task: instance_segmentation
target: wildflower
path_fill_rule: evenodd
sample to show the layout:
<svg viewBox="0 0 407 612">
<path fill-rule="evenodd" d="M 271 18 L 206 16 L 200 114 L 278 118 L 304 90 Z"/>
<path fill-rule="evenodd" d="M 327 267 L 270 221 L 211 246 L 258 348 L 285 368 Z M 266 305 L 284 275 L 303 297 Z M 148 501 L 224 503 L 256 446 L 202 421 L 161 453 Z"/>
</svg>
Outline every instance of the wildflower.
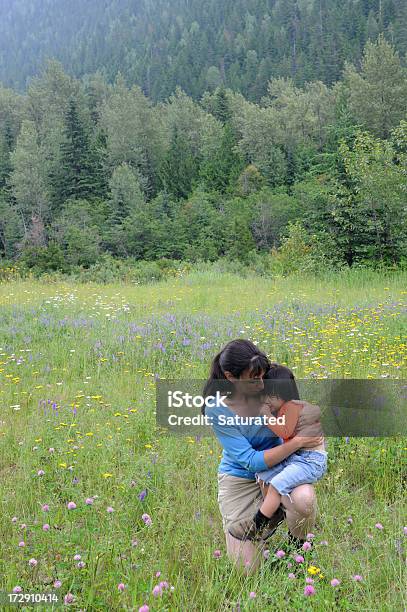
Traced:
<svg viewBox="0 0 407 612">
<path fill-rule="evenodd" d="M 363 580 L 362 576 L 358 575 L 354 575 L 353 578 L 353 580 L 357 582 L 361 582 Z"/>
<path fill-rule="evenodd" d="M 147 526 L 151 526 L 152 524 L 152 520 L 149 514 L 145 513 L 143 513 L 141 518 Z"/>
<path fill-rule="evenodd" d="M 306 540 L 302 546 L 302 549 L 305 551 L 307 551 L 311 549 L 312 547 L 311 543 L 307 541 Z"/>
<path fill-rule="evenodd" d="M 347 520 L 348 524 L 353 524 L 353 520 L 352 517 L 349 517 Z"/>
<path fill-rule="evenodd" d="M 47 531 L 46 532 L 50 530 L 50 525 L 48 524 L 44 524 L 43 527 L 43 531 Z"/>
<path fill-rule="evenodd" d="M 145 489 L 141 491 L 138 495 L 138 499 L 141 501 L 143 501 L 147 495 L 147 489 L 146 491 Z"/>
<path fill-rule="evenodd" d="M 74 556 L 74 560 L 76 561 L 80 561 L 81 559 L 81 555 L 77 554 Z"/>
<path fill-rule="evenodd" d="M 140 607 L 138 612 L 149 612 L 150 609 L 148 605 L 146 604 L 144 604 L 144 605 Z"/>
<path fill-rule="evenodd" d="M 382 524 L 378 522 L 378 523 L 375 524 L 375 526 L 378 530 L 382 530 L 383 529 L 383 525 Z"/>
<path fill-rule="evenodd" d="M 168 582 L 166 581 L 161 581 L 159 584 L 160 588 L 163 589 L 168 588 L 169 586 Z"/>
<path fill-rule="evenodd" d="M 48 450 L 49 453 L 54 453 L 55 451 L 56 450 L 52 447 L 51 446 Z"/>
<path fill-rule="evenodd" d="M 66 605 L 69 604 L 73 603 L 74 599 L 74 597 L 72 593 L 67 593 L 64 598 L 64 602 Z"/>
<path fill-rule="evenodd" d="M 283 550 L 278 550 L 275 554 L 276 557 L 280 559 L 282 559 L 285 555 L 285 551 Z"/>
<path fill-rule="evenodd" d="M 288 576 L 289 579 L 295 579 L 296 577 L 294 573 L 289 573 Z"/>
<path fill-rule="evenodd" d="M 296 555 L 295 557 L 295 561 L 298 563 L 303 563 L 304 561 L 304 557 L 301 555 Z"/>
<path fill-rule="evenodd" d="M 313 596 L 315 593 L 315 588 L 311 585 L 306 585 L 304 589 L 304 595 L 307 596 Z"/>
<path fill-rule="evenodd" d="M 70 510 L 76 509 L 77 506 L 76 506 L 75 502 L 71 501 L 67 503 L 67 508 Z"/>
<path fill-rule="evenodd" d="M 125 586 L 124 583 L 119 583 L 117 588 L 118 588 L 119 591 L 122 592 L 125 590 Z"/>
<path fill-rule="evenodd" d="M 315 536 L 313 533 L 308 533 L 306 537 L 307 540 L 311 540 L 316 537 Z"/>
<path fill-rule="evenodd" d="M 308 577 L 306 579 L 306 583 L 309 584 L 313 584 L 314 582 L 314 580 L 312 578 Z"/>
<path fill-rule="evenodd" d="M 13 593 L 19 593 L 23 591 L 21 590 L 23 590 L 21 586 L 18 585 L 13 588 Z"/>
<path fill-rule="evenodd" d="M 45 473 L 45 471 L 41 469 L 39 471 L 38 469 L 37 475 L 39 476 L 43 476 Z"/>
<path fill-rule="evenodd" d="M 252 591 L 252 592 L 249 593 L 249 597 L 250 599 L 254 599 L 256 597 L 256 593 Z"/>
<path fill-rule="evenodd" d="M 404 526 L 403 529 L 404 535 L 406 535 L 407 537 L 407 526 Z"/>
<path fill-rule="evenodd" d="M 94 502 L 93 498 L 86 498 L 85 503 L 87 505 L 92 505 Z"/>
<path fill-rule="evenodd" d="M 213 553 L 214 558 L 218 559 L 219 558 L 221 557 L 221 551 L 218 549 L 216 549 Z"/>
<path fill-rule="evenodd" d="M 33 567 L 37 566 L 38 562 L 36 559 L 33 558 L 29 560 L 29 564 L 32 568 Z"/>
<path fill-rule="evenodd" d="M 85 562 L 81 561 L 77 564 L 77 566 L 79 569 L 83 569 L 85 566 L 86 565 Z"/>
<path fill-rule="evenodd" d="M 11 519 L 12 523 L 16 523 L 18 520 L 18 518 L 16 517 L 14 517 Z"/>
<path fill-rule="evenodd" d="M 44 504 L 42 507 L 42 511 L 47 512 L 49 511 L 49 506 L 48 504 Z"/>
<path fill-rule="evenodd" d="M 56 589 L 61 587 L 62 586 L 62 582 L 60 580 L 56 580 L 53 585 Z"/>
<path fill-rule="evenodd" d="M 160 570 L 159 572 L 158 570 L 155 575 L 157 577 L 159 577 L 161 574 Z"/>
<path fill-rule="evenodd" d="M 108 513 L 112 513 L 114 512 L 114 508 L 112 507 L 108 507 L 107 510 Z"/>
<path fill-rule="evenodd" d="M 320 542 L 320 545 L 327 546 L 328 546 L 328 541 L 324 540 Z"/>
<path fill-rule="evenodd" d="M 152 591 L 153 596 L 156 597 L 162 594 L 162 589 L 159 585 L 155 585 Z"/>
<path fill-rule="evenodd" d="M 340 580 L 339 580 L 335 578 L 331 580 L 330 583 L 332 587 L 336 587 L 340 585 Z"/>
<path fill-rule="evenodd" d="M 138 544 L 138 540 L 134 539 L 131 543 L 132 547 L 136 547 Z"/>
</svg>

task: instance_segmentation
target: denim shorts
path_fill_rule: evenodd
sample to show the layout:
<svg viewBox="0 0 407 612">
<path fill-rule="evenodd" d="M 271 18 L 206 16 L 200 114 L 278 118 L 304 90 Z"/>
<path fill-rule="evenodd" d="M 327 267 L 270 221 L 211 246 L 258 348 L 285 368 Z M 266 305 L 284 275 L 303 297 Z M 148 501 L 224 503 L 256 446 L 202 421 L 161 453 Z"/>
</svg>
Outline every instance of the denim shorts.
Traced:
<svg viewBox="0 0 407 612">
<path fill-rule="evenodd" d="M 267 484 L 271 484 L 276 489 L 280 495 L 288 495 L 297 486 L 307 483 L 312 484 L 319 480 L 325 474 L 327 467 L 327 453 L 324 451 L 300 450 L 288 457 L 281 462 L 272 467 L 267 470 L 256 473 L 256 481 L 260 480 Z"/>
</svg>

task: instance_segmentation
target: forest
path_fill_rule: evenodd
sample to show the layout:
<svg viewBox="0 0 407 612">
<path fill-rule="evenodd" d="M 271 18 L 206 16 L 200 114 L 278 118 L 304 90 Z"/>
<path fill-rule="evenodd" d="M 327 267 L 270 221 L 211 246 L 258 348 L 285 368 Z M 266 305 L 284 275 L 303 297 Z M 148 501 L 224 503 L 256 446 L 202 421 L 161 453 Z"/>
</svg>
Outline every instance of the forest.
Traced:
<svg viewBox="0 0 407 612">
<path fill-rule="evenodd" d="M 306 82 L 319 80 L 329 85 L 339 80 L 346 61 L 359 65 L 366 42 L 376 40 L 380 32 L 396 48 L 405 63 L 407 48 L 407 3 L 403 0 L 222 0 L 135 0 L 9 0 L 0 2 L 0 80 L 5 86 L 24 91 L 31 77 L 40 73 L 47 58 L 59 59 L 68 74 L 80 78 L 100 70 L 109 83 L 113 83 L 119 70 L 130 87 L 137 83 L 153 102 L 166 100 L 178 85 L 190 96 L 197 100 L 207 91 L 212 91 L 221 84 L 244 95 L 247 100 L 257 102 L 267 94 L 268 80 L 278 77 L 291 77 L 296 86 L 303 86 Z"/>
<path fill-rule="evenodd" d="M 250 101 L 243 94 L 221 84 L 196 100 L 179 86 L 165 101 L 152 101 L 138 85 L 129 86 L 120 70 L 111 84 L 100 71 L 81 79 L 69 75 L 57 59 L 48 60 L 42 72 L 31 80 L 26 93 L 0 86 L 0 248 L 2 260 L 47 270 L 68 271 L 77 265 L 88 269 L 104 256 L 121 259 L 150 260 L 214 261 L 221 258 L 249 263 L 265 256 L 287 272 L 299 265 L 323 268 L 364 265 L 404 266 L 406 256 L 407 118 L 407 72 L 398 51 L 381 33 L 376 40 L 366 42 L 359 66 L 346 61 L 340 80 L 328 84 L 316 79 L 297 86 L 291 76 L 270 78 L 265 95 L 257 102 Z"/>
</svg>

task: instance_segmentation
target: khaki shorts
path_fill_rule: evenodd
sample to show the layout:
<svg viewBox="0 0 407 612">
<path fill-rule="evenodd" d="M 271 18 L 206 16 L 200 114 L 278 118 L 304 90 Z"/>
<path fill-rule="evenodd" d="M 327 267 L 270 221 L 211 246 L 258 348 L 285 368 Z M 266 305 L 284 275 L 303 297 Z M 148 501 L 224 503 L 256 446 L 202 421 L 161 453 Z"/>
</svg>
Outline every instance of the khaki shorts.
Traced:
<svg viewBox="0 0 407 612">
<path fill-rule="evenodd" d="M 222 516 L 223 528 L 225 532 L 230 528 L 234 521 L 239 521 L 252 518 L 262 503 L 263 499 L 262 493 L 259 484 L 254 480 L 234 476 L 224 473 L 218 473 L 218 502 L 220 511 Z"/>
</svg>

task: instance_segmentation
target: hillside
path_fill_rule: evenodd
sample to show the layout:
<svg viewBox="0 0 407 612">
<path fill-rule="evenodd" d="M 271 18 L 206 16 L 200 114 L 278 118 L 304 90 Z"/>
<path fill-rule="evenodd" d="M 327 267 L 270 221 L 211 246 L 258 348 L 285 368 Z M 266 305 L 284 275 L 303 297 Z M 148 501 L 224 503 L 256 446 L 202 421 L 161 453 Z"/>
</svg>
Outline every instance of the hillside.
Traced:
<svg viewBox="0 0 407 612">
<path fill-rule="evenodd" d="M 242 93 L 249 100 L 258 101 L 266 94 L 268 79 L 278 77 L 292 77 L 298 87 L 307 81 L 320 80 L 329 85 L 340 78 L 345 60 L 358 64 L 366 41 L 375 39 L 381 31 L 405 61 L 407 49 L 407 5 L 405 0 L 223 0 L 205 0 L 204 6 L 199 0 L 72 0 L 3 0 L 0 4 L 0 81 L 6 86 L 23 91 L 32 76 L 39 73 L 47 56 L 59 59 L 69 74 L 79 77 L 100 70 L 111 83 L 120 69 L 128 85 L 138 84 L 151 100 L 164 100 L 179 84 L 186 93 L 196 99 L 222 82 L 225 86 Z"/>
</svg>

